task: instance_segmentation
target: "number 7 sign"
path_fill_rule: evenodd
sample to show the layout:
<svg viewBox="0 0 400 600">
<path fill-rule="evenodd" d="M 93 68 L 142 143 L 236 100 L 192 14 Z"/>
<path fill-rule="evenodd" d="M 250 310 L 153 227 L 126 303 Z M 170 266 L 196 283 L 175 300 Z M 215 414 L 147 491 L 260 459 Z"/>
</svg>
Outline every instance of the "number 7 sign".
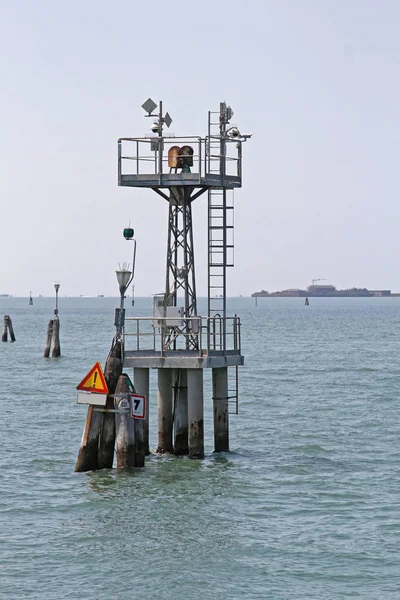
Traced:
<svg viewBox="0 0 400 600">
<path fill-rule="evenodd" d="M 144 419 L 146 415 L 146 396 L 142 395 L 134 394 L 130 394 L 131 400 L 131 417 L 137 419 Z"/>
</svg>

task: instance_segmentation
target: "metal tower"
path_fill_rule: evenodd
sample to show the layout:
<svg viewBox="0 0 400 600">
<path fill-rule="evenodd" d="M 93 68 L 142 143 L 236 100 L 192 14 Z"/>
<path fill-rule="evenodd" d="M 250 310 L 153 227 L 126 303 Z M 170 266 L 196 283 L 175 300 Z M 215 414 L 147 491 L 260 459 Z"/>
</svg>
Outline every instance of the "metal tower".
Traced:
<svg viewBox="0 0 400 600">
<path fill-rule="evenodd" d="M 218 113 L 209 113 L 207 136 L 174 137 L 164 133 L 165 126 L 169 127 L 172 121 L 168 113 L 164 114 L 162 105 L 149 99 L 142 105 L 147 117 L 154 119 L 151 128 L 154 137 L 118 139 L 118 182 L 120 186 L 150 188 L 168 202 L 168 236 L 166 266 L 165 293 L 154 297 L 153 317 L 126 319 L 124 365 L 137 371 L 139 381 L 146 380 L 139 371 L 151 368 L 159 368 L 159 451 L 175 451 L 177 443 L 172 444 L 172 413 L 169 407 L 170 388 L 175 390 L 175 416 L 177 412 L 177 397 L 185 399 L 189 417 L 178 419 L 179 423 L 190 421 L 188 449 L 191 456 L 202 455 L 202 407 L 196 414 L 196 443 L 191 439 L 193 408 L 200 401 L 198 396 L 200 388 L 202 405 L 202 368 L 213 368 L 215 433 L 215 449 L 227 449 L 227 404 L 229 400 L 227 368 L 243 365 L 240 342 L 240 318 L 227 316 L 226 295 L 226 280 L 227 268 L 233 265 L 233 189 L 242 185 L 242 144 L 251 135 L 243 135 L 231 122 L 233 111 L 225 102 L 221 102 Z M 197 309 L 195 268 L 192 221 L 192 202 L 207 192 L 208 198 L 208 316 L 198 316 Z M 174 422 L 175 439 L 180 425 Z M 129 343 L 129 336 L 133 337 L 133 343 Z"/>
</svg>

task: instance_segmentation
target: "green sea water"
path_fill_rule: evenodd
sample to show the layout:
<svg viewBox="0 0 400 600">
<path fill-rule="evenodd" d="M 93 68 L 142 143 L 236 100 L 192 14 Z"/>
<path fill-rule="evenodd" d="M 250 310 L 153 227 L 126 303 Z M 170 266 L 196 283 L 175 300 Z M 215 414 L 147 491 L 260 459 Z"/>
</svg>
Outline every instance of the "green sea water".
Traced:
<svg viewBox="0 0 400 600">
<path fill-rule="evenodd" d="M 394 600 L 400 598 L 400 425 L 399 413 L 400 379 L 400 298 L 311 299 L 307 308 L 301 298 L 259 299 L 257 308 L 249 298 L 230 298 L 229 310 L 242 318 L 242 345 L 247 364 L 240 370 L 240 414 L 230 419 L 231 453 L 213 455 L 210 373 L 205 372 L 205 410 L 206 458 L 202 461 L 152 455 L 143 470 L 132 472 L 103 471 L 88 473 L 73 473 L 87 409 L 76 403 L 76 386 L 97 359 L 104 364 L 114 332 L 113 321 L 116 298 L 60 298 L 61 359 L 43 359 L 46 329 L 54 307 L 53 299 L 35 298 L 31 307 L 26 298 L 0 298 L 0 315 L 12 316 L 17 342 L 0 344 L 0 598 L 10 600 L 128 600 L 132 599 L 205 600 L 211 599 L 332 600 L 343 598 Z M 150 420 L 150 446 L 156 447 L 156 372 L 151 375 Z M 149 315 L 152 300 L 143 297 L 127 310 L 132 315 Z M 206 313 L 205 300 L 200 300 L 200 312 Z"/>
</svg>

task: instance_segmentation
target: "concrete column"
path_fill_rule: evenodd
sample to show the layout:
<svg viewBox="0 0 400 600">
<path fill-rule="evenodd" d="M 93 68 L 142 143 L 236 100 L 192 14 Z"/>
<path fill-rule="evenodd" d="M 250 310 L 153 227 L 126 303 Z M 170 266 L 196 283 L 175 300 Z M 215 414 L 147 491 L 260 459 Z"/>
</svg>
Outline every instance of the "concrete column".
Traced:
<svg viewBox="0 0 400 600">
<path fill-rule="evenodd" d="M 228 404 L 228 370 L 226 366 L 221 368 L 212 368 L 212 375 L 213 397 L 214 429 L 214 442 L 215 452 L 220 452 L 229 451 L 229 427 Z"/>
<path fill-rule="evenodd" d="M 176 369 L 175 394 L 174 417 L 174 454 L 179 455 L 185 455 L 189 453 L 188 442 L 188 407 L 187 384 L 187 373 L 186 369 Z"/>
<path fill-rule="evenodd" d="M 172 438 L 172 417 L 172 369 L 160 368 L 158 371 L 158 445 L 157 452 L 162 453 L 172 453 L 173 449 Z"/>
<path fill-rule="evenodd" d="M 146 455 L 150 455 L 149 444 L 149 368 L 134 368 L 134 386 L 137 394 L 146 396 L 146 415 L 145 419 L 143 423 L 143 433 L 145 453 Z"/>
<path fill-rule="evenodd" d="M 203 399 L 203 373 L 202 369 L 187 369 L 188 408 L 188 416 L 189 430 L 188 434 L 189 458 L 204 458 L 204 422 Z"/>
</svg>

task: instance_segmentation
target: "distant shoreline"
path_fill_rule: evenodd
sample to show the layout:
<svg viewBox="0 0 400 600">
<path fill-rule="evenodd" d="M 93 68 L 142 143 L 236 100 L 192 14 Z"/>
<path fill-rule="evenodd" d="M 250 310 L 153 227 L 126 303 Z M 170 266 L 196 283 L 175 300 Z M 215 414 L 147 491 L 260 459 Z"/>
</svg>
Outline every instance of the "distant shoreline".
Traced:
<svg viewBox="0 0 400 600">
<path fill-rule="evenodd" d="M 307 290 L 292 288 L 280 291 L 270 293 L 265 290 L 253 293 L 251 297 L 292 297 L 313 298 L 352 297 L 356 298 L 363 297 L 399 297 L 400 293 L 392 293 L 390 289 L 370 290 L 366 288 L 352 288 L 343 290 L 339 290 L 331 285 L 312 285 L 307 288 Z"/>
</svg>

